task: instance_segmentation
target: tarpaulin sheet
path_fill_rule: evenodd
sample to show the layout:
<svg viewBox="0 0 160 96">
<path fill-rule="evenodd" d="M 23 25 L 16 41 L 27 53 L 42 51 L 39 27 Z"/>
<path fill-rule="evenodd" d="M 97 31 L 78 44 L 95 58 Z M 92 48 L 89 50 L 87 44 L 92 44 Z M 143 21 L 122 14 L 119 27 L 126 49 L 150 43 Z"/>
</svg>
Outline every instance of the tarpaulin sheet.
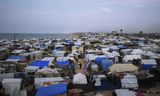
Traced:
<svg viewBox="0 0 160 96">
<path fill-rule="evenodd" d="M 67 85 L 65 84 L 57 84 L 55 85 L 48 86 L 46 87 L 42 87 L 38 88 L 36 95 L 37 96 L 55 96 L 59 95 L 64 94 L 67 92 Z"/>
<path fill-rule="evenodd" d="M 24 59 L 26 57 L 22 56 L 16 56 L 12 55 L 11 57 L 10 55 L 8 59 Z"/>
<path fill-rule="evenodd" d="M 48 66 L 49 62 L 50 61 L 44 61 L 36 60 L 35 62 L 34 60 L 30 66 L 39 66 L 37 67 L 42 68 Z"/>
</svg>

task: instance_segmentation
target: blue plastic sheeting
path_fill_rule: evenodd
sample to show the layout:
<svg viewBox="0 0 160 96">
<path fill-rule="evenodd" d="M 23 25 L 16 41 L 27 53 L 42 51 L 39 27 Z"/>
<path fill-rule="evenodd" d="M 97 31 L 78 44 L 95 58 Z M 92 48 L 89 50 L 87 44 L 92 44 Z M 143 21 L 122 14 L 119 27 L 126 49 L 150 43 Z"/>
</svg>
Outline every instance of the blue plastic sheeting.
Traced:
<svg viewBox="0 0 160 96">
<path fill-rule="evenodd" d="M 142 69 L 144 70 L 148 70 L 152 69 L 154 65 L 152 64 L 142 64 Z"/>
<path fill-rule="evenodd" d="M 42 68 L 48 66 L 49 62 L 50 61 L 44 61 L 36 60 L 35 62 L 34 60 L 30 66 L 39 66 L 37 67 Z"/>
<path fill-rule="evenodd" d="M 112 61 L 102 60 L 101 59 L 101 64 L 102 70 L 106 70 L 114 63 Z"/>
<path fill-rule="evenodd" d="M 26 57 L 22 56 L 13 56 L 15 55 L 11 56 L 7 59 L 24 59 Z"/>
<path fill-rule="evenodd" d="M 118 48 L 123 49 L 127 49 L 129 47 L 125 46 L 121 45 L 123 46 L 118 46 Z"/>
<path fill-rule="evenodd" d="M 42 87 L 38 88 L 36 95 L 37 96 L 55 96 L 65 94 L 67 91 L 67 85 L 65 84 L 58 84 L 49 86 L 45 87 Z"/>
<path fill-rule="evenodd" d="M 98 57 L 100 58 L 96 58 L 95 61 L 98 65 L 100 65 L 102 60 L 106 60 L 106 58 L 104 57 Z"/>
<path fill-rule="evenodd" d="M 101 80 L 101 86 L 97 86 L 95 87 L 96 91 L 110 90 L 118 89 L 121 88 L 121 84 L 120 80 L 114 81 L 116 82 L 111 82 L 108 80 Z"/>
<path fill-rule="evenodd" d="M 68 67 L 73 65 L 68 61 L 57 61 L 56 64 L 60 67 Z"/>
</svg>

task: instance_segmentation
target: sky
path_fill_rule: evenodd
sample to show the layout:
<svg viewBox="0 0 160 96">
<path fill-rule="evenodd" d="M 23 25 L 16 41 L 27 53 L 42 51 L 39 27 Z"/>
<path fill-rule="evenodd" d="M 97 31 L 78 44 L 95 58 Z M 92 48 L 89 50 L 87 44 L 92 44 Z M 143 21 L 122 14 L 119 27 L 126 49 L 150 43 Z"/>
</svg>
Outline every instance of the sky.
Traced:
<svg viewBox="0 0 160 96">
<path fill-rule="evenodd" d="M 0 33 L 62 33 L 85 32 L 105 32 L 118 31 L 123 28 L 123 32 L 137 32 L 141 31 L 146 32 L 160 32 L 160 0 L 0 0 Z"/>
</svg>

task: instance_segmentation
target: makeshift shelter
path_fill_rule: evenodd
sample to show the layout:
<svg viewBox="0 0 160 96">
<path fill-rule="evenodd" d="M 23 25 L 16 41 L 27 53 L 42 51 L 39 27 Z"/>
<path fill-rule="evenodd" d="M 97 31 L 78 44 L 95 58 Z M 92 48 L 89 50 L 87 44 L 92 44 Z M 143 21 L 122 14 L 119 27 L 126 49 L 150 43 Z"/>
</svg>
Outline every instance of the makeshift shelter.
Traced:
<svg viewBox="0 0 160 96">
<path fill-rule="evenodd" d="M 14 50 L 10 53 L 16 54 L 20 54 L 25 52 L 25 50 Z"/>
<path fill-rule="evenodd" d="M 30 66 L 38 66 L 39 68 L 43 68 L 49 65 L 49 61 L 45 61 L 37 60 L 35 61 L 33 61 Z"/>
<path fill-rule="evenodd" d="M 65 51 L 63 51 L 53 50 L 52 53 L 55 57 L 63 57 L 65 53 Z"/>
<path fill-rule="evenodd" d="M 110 66 L 109 70 L 112 72 L 118 73 L 125 72 L 134 72 L 138 70 L 138 67 L 137 67 L 132 64 L 112 64 L 114 65 Z"/>
<path fill-rule="evenodd" d="M 102 70 L 106 70 L 114 63 L 112 61 L 106 60 L 102 60 L 101 63 Z"/>
<path fill-rule="evenodd" d="M 87 84 L 87 79 L 85 75 L 81 73 L 78 73 L 74 75 L 73 78 L 73 84 Z"/>
<path fill-rule="evenodd" d="M 31 52 L 30 55 L 33 56 L 33 59 L 41 59 L 43 56 L 43 52 L 41 51 L 33 51 L 35 52 Z"/>
<path fill-rule="evenodd" d="M 115 92 L 116 92 L 116 96 L 137 96 L 136 93 L 137 92 L 131 91 L 128 89 L 116 89 Z"/>
<path fill-rule="evenodd" d="M 44 68 L 37 70 L 37 73 L 48 74 L 59 74 L 59 73 L 57 69 L 52 69 L 48 67 L 44 67 Z"/>
<path fill-rule="evenodd" d="M 72 63 L 71 65 L 70 61 L 57 61 L 56 64 L 57 65 L 60 67 L 64 67 L 62 68 L 68 67 L 72 67 Z"/>
<path fill-rule="evenodd" d="M 129 55 L 131 51 L 131 49 L 122 49 L 121 52 L 125 55 Z"/>
<path fill-rule="evenodd" d="M 16 95 L 11 94 L 15 92 L 14 91 L 18 91 L 16 92 L 17 94 L 20 90 L 22 79 L 19 79 L 15 78 L 17 79 L 13 78 L 8 79 L 10 78 L 6 79 L 5 78 L 2 82 L 2 86 L 5 88 L 5 92 L 6 94 L 10 94 L 10 96 L 18 96 L 18 94 Z M 16 89 L 17 90 L 15 90 L 15 89 Z"/>
<path fill-rule="evenodd" d="M 141 59 L 141 55 L 127 55 L 123 57 L 123 61 L 126 62 L 132 61 L 134 59 Z"/>
<path fill-rule="evenodd" d="M 145 60 L 141 60 L 141 62 L 143 70 L 147 70 L 151 69 L 155 66 L 157 66 L 157 63 L 155 59 L 143 59 Z"/>
<path fill-rule="evenodd" d="M 127 49 L 129 47 L 121 45 L 116 47 L 120 48 L 118 49 Z"/>
<path fill-rule="evenodd" d="M 105 54 L 107 57 L 108 58 L 113 58 L 121 55 L 116 51 L 112 51 L 114 52 L 108 52 Z"/>
<path fill-rule="evenodd" d="M 44 84 L 44 82 L 60 82 L 64 80 L 62 77 L 50 77 L 46 78 L 35 78 L 34 85 L 35 83 L 35 88 L 37 89 L 38 88 Z"/>
<path fill-rule="evenodd" d="M 24 68 L 25 73 L 36 72 L 39 68 L 39 66 L 28 66 Z"/>
<path fill-rule="evenodd" d="M 0 74 L 0 82 L 4 81 L 3 80 L 3 79 L 10 78 L 14 78 L 14 73 L 2 73 L 4 74 Z"/>
<path fill-rule="evenodd" d="M 46 87 L 42 87 L 38 88 L 36 95 L 37 96 L 53 96 L 62 95 L 66 93 L 67 93 L 67 85 L 65 84 L 54 84 L 56 85 L 51 85 Z"/>
<path fill-rule="evenodd" d="M 95 57 L 95 62 L 99 65 L 100 65 L 102 60 L 106 60 L 108 58 L 104 57 L 97 57 L 96 59 Z"/>
<path fill-rule="evenodd" d="M 101 79 L 100 81 L 101 85 L 99 86 L 95 86 L 97 92 L 98 91 L 103 91 L 106 90 L 104 91 L 108 90 L 112 90 L 121 88 L 121 84 L 120 80 L 116 80 L 114 83 L 110 81 L 107 79 Z"/>
<path fill-rule="evenodd" d="M 121 78 L 121 82 L 122 88 L 138 88 L 138 84 L 137 77 L 134 75 L 132 75 L 128 74 L 124 76 L 122 80 Z"/>
<path fill-rule="evenodd" d="M 23 56 L 15 56 L 13 55 L 9 57 L 6 61 L 12 62 L 16 62 L 16 63 L 21 60 L 24 60 L 26 58 Z"/>
<path fill-rule="evenodd" d="M 140 55 L 144 54 L 144 51 L 140 49 L 133 49 L 131 53 L 133 55 Z"/>
<path fill-rule="evenodd" d="M 43 61 L 49 61 L 49 65 L 53 65 L 52 64 L 55 58 L 53 57 L 46 57 L 40 60 Z"/>
</svg>

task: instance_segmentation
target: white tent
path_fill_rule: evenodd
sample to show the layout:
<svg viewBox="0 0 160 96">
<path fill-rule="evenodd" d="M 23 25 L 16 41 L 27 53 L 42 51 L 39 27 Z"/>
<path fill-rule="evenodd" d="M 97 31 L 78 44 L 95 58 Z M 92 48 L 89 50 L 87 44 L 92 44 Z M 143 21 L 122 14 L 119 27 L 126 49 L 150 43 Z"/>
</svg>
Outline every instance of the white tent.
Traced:
<svg viewBox="0 0 160 96">
<path fill-rule="evenodd" d="M 0 82 L 4 81 L 3 80 L 3 79 L 10 78 L 14 78 L 14 73 L 2 73 L 4 74 L 0 74 Z"/>
<path fill-rule="evenodd" d="M 148 65 L 146 64 L 151 65 L 157 65 L 157 63 L 155 59 L 143 59 L 142 61 L 141 59 L 141 64 L 145 64 Z"/>
<path fill-rule="evenodd" d="M 73 80 L 73 84 L 87 84 L 87 79 L 85 75 L 81 73 L 78 73 L 74 75 Z"/>
<path fill-rule="evenodd" d="M 124 55 L 123 61 L 125 62 L 132 61 L 134 59 L 141 59 L 141 55 L 126 55 L 125 57 Z"/>
<path fill-rule="evenodd" d="M 25 50 L 14 50 L 10 53 L 19 54 L 20 54 L 25 52 Z"/>
<path fill-rule="evenodd" d="M 154 56 L 155 54 L 151 51 L 145 51 L 144 55 L 149 56 Z"/>
<path fill-rule="evenodd" d="M 45 74 L 50 73 L 60 74 L 59 73 L 57 69 L 52 69 L 48 67 L 45 67 L 42 69 L 37 70 L 37 72 Z"/>
<path fill-rule="evenodd" d="M 49 77 L 47 78 L 35 78 L 34 85 L 35 83 L 35 87 L 36 89 L 41 86 L 46 82 L 59 82 L 65 80 L 61 77 Z"/>
<path fill-rule="evenodd" d="M 13 96 L 13 94 L 12 94 L 14 91 L 20 91 L 20 87 L 21 85 L 22 79 L 16 79 L 18 78 L 14 79 L 16 78 L 12 78 L 8 79 L 4 79 L 2 82 L 2 84 L 5 89 L 5 93 L 10 94 L 10 96 Z M 15 89 L 16 89 L 17 90 L 15 90 Z"/>
<path fill-rule="evenodd" d="M 140 55 L 144 54 L 144 51 L 140 49 L 133 49 L 131 53 L 133 55 Z"/>
<path fill-rule="evenodd" d="M 31 72 L 35 72 L 40 68 L 38 66 L 28 66 L 24 68 L 25 73 Z"/>
<path fill-rule="evenodd" d="M 138 67 L 137 67 L 132 64 L 114 64 L 108 68 L 111 70 L 109 71 L 114 72 L 119 72 L 117 73 L 122 72 L 133 72 L 138 70 Z"/>
<path fill-rule="evenodd" d="M 127 89 L 116 89 L 115 91 L 117 96 L 136 96 L 136 92 L 130 91 Z"/>
<path fill-rule="evenodd" d="M 106 58 L 113 58 L 121 55 L 116 51 L 112 51 L 114 52 L 107 52 L 104 54 L 108 57 Z"/>
<path fill-rule="evenodd" d="M 138 86 L 137 77 L 134 75 L 132 75 L 128 74 L 124 76 L 122 80 L 121 78 L 121 82 L 122 88 L 138 88 Z"/>
</svg>

